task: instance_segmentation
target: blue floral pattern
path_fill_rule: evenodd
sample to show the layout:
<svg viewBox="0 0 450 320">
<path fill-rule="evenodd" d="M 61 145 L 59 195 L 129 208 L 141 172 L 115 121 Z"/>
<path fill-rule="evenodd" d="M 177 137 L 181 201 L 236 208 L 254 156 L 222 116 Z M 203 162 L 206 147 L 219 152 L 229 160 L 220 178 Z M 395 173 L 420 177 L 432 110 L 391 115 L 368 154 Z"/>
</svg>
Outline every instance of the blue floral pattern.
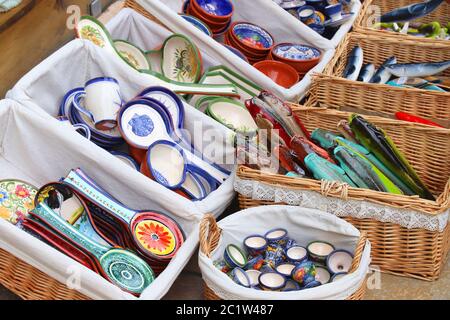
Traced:
<svg viewBox="0 0 450 320">
<path fill-rule="evenodd" d="M 4 191 L 0 191 L 0 203 L 2 203 L 8 199 L 9 198 L 8 193 Z"/>
<path fill-rule="evenodd" d="M 135 114 L 129 122 L 128 124 L 131 126 L 132 132 L 136 135 L 140 137 L 145 137 L 151 134 L 154 129 L 154 124 L 150 117 L 147 115 L 141 115 Z"/>
</svg>

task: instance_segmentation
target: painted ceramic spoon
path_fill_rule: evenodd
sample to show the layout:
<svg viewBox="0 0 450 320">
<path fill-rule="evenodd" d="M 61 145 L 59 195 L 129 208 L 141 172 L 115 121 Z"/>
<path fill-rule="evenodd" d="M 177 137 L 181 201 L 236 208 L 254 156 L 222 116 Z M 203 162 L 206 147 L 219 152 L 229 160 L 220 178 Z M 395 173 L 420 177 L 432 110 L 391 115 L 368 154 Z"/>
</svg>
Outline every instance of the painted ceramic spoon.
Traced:
<svg viewBox="0 0 450 320">
<path fill-rule="evenodd" d="M 71 171 L 67 177 L 62 182 L 71 186 L 87 199 L 114 216 L 121 220 L 127 227 L 128 232 L 133 240 L 136 248 L 145 256 L 151 259 L 162 260 L 169 260 L 173 257 L 184 242 L 184 235 L 182 230 L 174 220 L 163 214 L 155 211 L 138 211 L 128 208 L 106 193 L 101 191 L 100 186 L 94 185 L 84 178 L 85 174 L 79 169 Z"/>
<path fill-rule="evenodd" d="M 41 203 L 32 211 L 33 215 L 37 217 L 83 250 L 93 256 L 97 262 L 102 275 L 111 282 L 127 292 L 138 295 L 154 281 L 155 276 L 152 270 L 141 258 L 129 251 L 109 246 L 102 245 L 85 236 L 72 226 L 65 221 L 44 203 Z"/>
<path fill-rule="evenodd" d="M 370 151 L 392 171 L 400 179 L 412 190 L 425 199 L 435 200 L 435 198 L 420 179 L 415 171 L 403 155 L 396 147 L 392 140 L 386 135 L 384 131 L 371 124 L 359 115 L 353 114 L 350 118 L 350 126 L 355 135 L 360 143 Z"/>
</svg>

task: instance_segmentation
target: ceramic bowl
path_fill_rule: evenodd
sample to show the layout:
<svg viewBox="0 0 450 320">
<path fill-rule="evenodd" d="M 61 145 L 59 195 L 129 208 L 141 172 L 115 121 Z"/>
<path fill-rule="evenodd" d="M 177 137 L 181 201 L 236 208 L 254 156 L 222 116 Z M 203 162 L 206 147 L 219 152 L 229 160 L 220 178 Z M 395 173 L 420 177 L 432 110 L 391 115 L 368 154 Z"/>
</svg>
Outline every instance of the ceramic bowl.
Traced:
<svg viewBox="0 0 450 320">
<path fill-rule="evenodd" d="M 342 15 L 341 16 L 342 10 L 342 5 L 341 3 L 337 3 L 337 4 L 326 6 L 324 9 L 324 13 L 334 21 L 340 19 Z"/>
<path fill-rule="evenodd" d="M 300 285 L 298 283 L 291 279 L 287 279 L 285 287 L 280 291 L 284 291 L 283 292 L 297 291 L 301 289 Z"/>
<path fill-rule="evenodd" d="M 224 40 L 225 44 L 229 45 L 237 49 L 241 52 L 250 60 L 262 60 L 266 58 L 268 53 L 265 51 L 260 52 L 256 52 L 250 48 L 244 45 L 233 37 L 231 35 L 231 28 L 225 35 Z"/>
<path fill-rule="evenodd" d="M 309 46 L 301 44 L 286 43 L 282 43 L 275 46 L 271 51 L 271 57 L 275 60 L 283 62 L 291 66 L 296 69 L 298 73 L 303 75 L 318 64 L 320 60 L 322 55 L 321 51 L 314 47 Z"/>
<path fill-rule="evenodd" d="M 259 275 L 258 281 L 260 286 L 263 290 L 270 291 L 279 291 L 285 287 L 286 283 L 286 278 L 282 275 L 276 272 L 266 272 L 268 273 L 263 273 Z"/>
<path fill-rule="evenodd" d="M 322 284 L 325 284 L 331 281 L 331 275 L 329 271 L 325 267 L 318 265 L 316 265 L 316 275 L 315 279 Z"/>
<path fill-rule="evenodd" d="M 207 109 L 207 113 L 217 121 L 227 127 L 233 130 L 247 135 L 251 135 L 255 134 L 258 128 L 256 124 L 248 111 L 244 105 L 237 101 L 227 98 L 219 98 L 209 102 Z"/>
<path fill-rule="evenodd" d="M 251 269 L 252 270 L 247 270 L 245 271 L 247 275 L 250 280 L 250 286 L 252 287 L 259 286 L 259 277 L 261 274 L 261 272 L 257 270 Z"/>
<path fill-rule="evenodd" d="M 343 273 L 337 273 L 332 276 L 330 282 L 335 282 L 339 280 L 349 274 L 345 272 L 341 272 Z"/>
<path fill-rule="evenodd" d="M 288 10 L 296 9 L 300 7 L 305 5 L 307 3 L 303 0 L 292 0 L 288 1 L 283 1 L 280 5 L 283 9 Z"/>
<path fill-rule="evenodd" d="M 266 250 L 267 246 L 267 241 L 263 236 L 257 235 L 250 235 L 244 239 L 244 245 L 248 253 L 252 256 L 256 256 L 260 255 Z"/>
<path fill-rule="evenodd" d="M 348 251 L 342 249 L 338 249 L 329 254 L 328 258 L 327 256 L 326 264 L 330 272 L 334 274 L 337 273 L 348 272 L 352 264 L 353 260 L 353 255 Z"/>
<path fill-rule="evenodd" d="M 303 287 L 309 283 L 313 281 L 315 281 L 316 273 L 316 268 L 314 264 L 309 261 L 305 261 L 300 264 L 299 264 L 292 270 L 292 274 L 291 275 L 292 279 L 298 283 Z"/>
<path fill-rule="evenodd" d="M 191 6 L 199 11 L 203 15 L 213 20 L 221 22 L 222 21 L 229 21 L 233 14 L 234 8 L 232 2 L 229 0 L 191 0 Z"/>
<path fill-rule="evenodd" d="M 242 268 L 236 267 L 231 272 L 231 277 L 234 282 L 244 287 L 248 288 L 250 287 L 252 282 L 247 273 Z"/>
<path fill-rule="evenodd" d="M 296 69 L 289 65 L 285 63 L 279 61 L 271 60 L 265 60 L 255 63 L 254 66 L 255 68 L 270 78 L 276 83 L 281 86 L 288 89 L 295 85 L 295 84 L 299 82 L 300 78 L 298 73 Z"/>
<path fill-rule="evenodd" d="M 268 231 L 264 236 L 270 245 L 281 246 L 285 246 L 287 242 L 288 238 L 288 233 L 286 229 L 282 228 L 276 228 Z"/>
<path fill-rule="evenodd" d="M 240 248 L 235 245 L 231 244 L 226 247 L 226 248 L 224 252 L 224 259 L 227 265 L 232 269 L 236 268 L 237 267 L 243 268 L 247 263 L 247 259 L 245 255 Z"/>
<path fill-rule="evenodd" d="M 270 33 L 258 26 L 250 23 L 240 22 L 235 22 L 230 28 L 230 36 L 236 40 L 243 45 L 243 46 L 256 53 L 268 53 L 274 44 L 274 40 Z"/>
<path fill-rule="evenodd" d="M 315 13 L 315 8 L 309 5 L 304 5 L 306 6 L 302 6 L 297 9 L 297 15 L 301 22 L 305 23 L 314 17 Z"/>
<path fill-rule="evenodd" d="M 284 262 L 280 263 L 276 266 L 275 271 L 281 274 L 286 277 L 290 277 L 292 273 L 292 271 L 296 266 L 292 263 L 287 262 Z"/>
<path fill-rule="evenodd" d="M 202 15 L 203 14 L 193 6 L 189 6 L 187 10 L 188 14 L 197 18 L 208 26 L 213 33 L 213 34 L 218 32 L 226 27 L 230 22 L 231 21 L 219 21 L 213 20 L 206 16 Z"/>
<path fill-rule="evenodd" d="M 301 246 L 293 246 L 286 250 L 286 255 L 288 260 L 293 263 L 297 264 L 307 260 L 307 253 L 308 255 L 306 248 L 305 248 Z"/>
<path fill-rule="evenodd" d="M 248 270 L 257 270 L 259 271 L 262 267 L 265 261 L 262 255 L 258 255 L 250 259 L 245 266 L 245 269 Z"/>
<path fill-rule="evenodd" d="M 326 260 L 330 253 L 331 253 L 335 250 L 334 246 L 329 243 L 321 241 L 314 241 L 307 245 L 307 247 L 308 253 L 311 259 L 312 260 L 319 263 L 324 264 L 326 263 Z"/>
<path fill-rule="evenodd" d="M 196 17 L 195 17 L 191 15 L 182 14 L 181 17 L 194 26 L 200 30 L 207 35 L 211 37 L 213 36 L 213 33 L 207 24 L 202 21 Z"/>
</svg>

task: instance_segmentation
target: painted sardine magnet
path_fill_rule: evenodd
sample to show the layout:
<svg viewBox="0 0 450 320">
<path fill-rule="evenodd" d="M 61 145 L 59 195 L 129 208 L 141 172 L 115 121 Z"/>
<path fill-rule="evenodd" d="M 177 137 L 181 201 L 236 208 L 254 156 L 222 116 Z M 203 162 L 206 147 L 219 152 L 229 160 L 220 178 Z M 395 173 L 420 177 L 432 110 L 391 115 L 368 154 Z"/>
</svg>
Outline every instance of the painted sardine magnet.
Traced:
<svg viewBox="0 0 450 320">
<path fill-rule="evenodd" d="M 375 73 L 375 68 L 374 64 L 369 63 L 364 65 L 361 70 L 357 80 L 360 81 L 368 83 Z"/>
<path fill-rule="evenodd" d="M 346 67 L 344 71 L 343 77 L 347 79 L 355 81 L 358 77 L 360 73 L 363 62 L 363 51 L 361 47 L 357 46 L 355 46 L 352 50 L 349 56 Z"/>
<path fill-rule="evenodd" d="M 396 22 L 405 22 L 417 19 L 425 16 L 435 10 L 438 6 L 442 4 L 444 0 L 430 0 L 425 2 L 412 4 L 404 7 L 398 8 L 381 16 L 379 21 L 383 23 Z"/>
<path fill-rule="evenodd" d="M 370 80 L 369 82 L 371 83 L 384 84 L 389 80 L 392 74 L 390 72 L 387 68 L 389 65 L 397 63 L 397 61 L 396 57 L 390 57 L 383 62 L 382 66 L 378 69 Z"/>
<path fill-rule="evenodd" d="M 450 67 L 450 60 L 445 61 L 428 63 L 414 63 L 396 64 L 392 64 L 386 67 L 394 76 L 399 77 L 425 77 L 434 75 L 444 71 Z"/>
</svg>

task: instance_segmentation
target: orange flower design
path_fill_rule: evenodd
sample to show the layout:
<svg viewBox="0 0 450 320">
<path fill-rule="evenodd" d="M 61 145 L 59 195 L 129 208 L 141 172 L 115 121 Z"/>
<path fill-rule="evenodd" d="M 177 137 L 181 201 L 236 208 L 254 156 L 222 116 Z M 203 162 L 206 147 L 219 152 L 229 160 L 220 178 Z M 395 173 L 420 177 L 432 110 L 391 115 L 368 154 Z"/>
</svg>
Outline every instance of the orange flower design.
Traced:
<svg viewBox="0 0 450 320">
<path fill-rule="evenodd" d="M 158 251 L 163 252 L 171 245 L 172 237 L 170 236 L 168 231 L 165 231 L 165 228 L 152 222 L 148 223 L 141 224 L 138 228 L 138 234 L 141 242 L 146 245 L 148 249 L 160 250 Z"/>
<path fill-rule="evenodd" d="M 21 185 L 17 185 L 15 190 L 15 194 L 19 197 L 21 198 L 25 198 L 29 196 L 30 194 L 28 190 Z"/>
</svg>

